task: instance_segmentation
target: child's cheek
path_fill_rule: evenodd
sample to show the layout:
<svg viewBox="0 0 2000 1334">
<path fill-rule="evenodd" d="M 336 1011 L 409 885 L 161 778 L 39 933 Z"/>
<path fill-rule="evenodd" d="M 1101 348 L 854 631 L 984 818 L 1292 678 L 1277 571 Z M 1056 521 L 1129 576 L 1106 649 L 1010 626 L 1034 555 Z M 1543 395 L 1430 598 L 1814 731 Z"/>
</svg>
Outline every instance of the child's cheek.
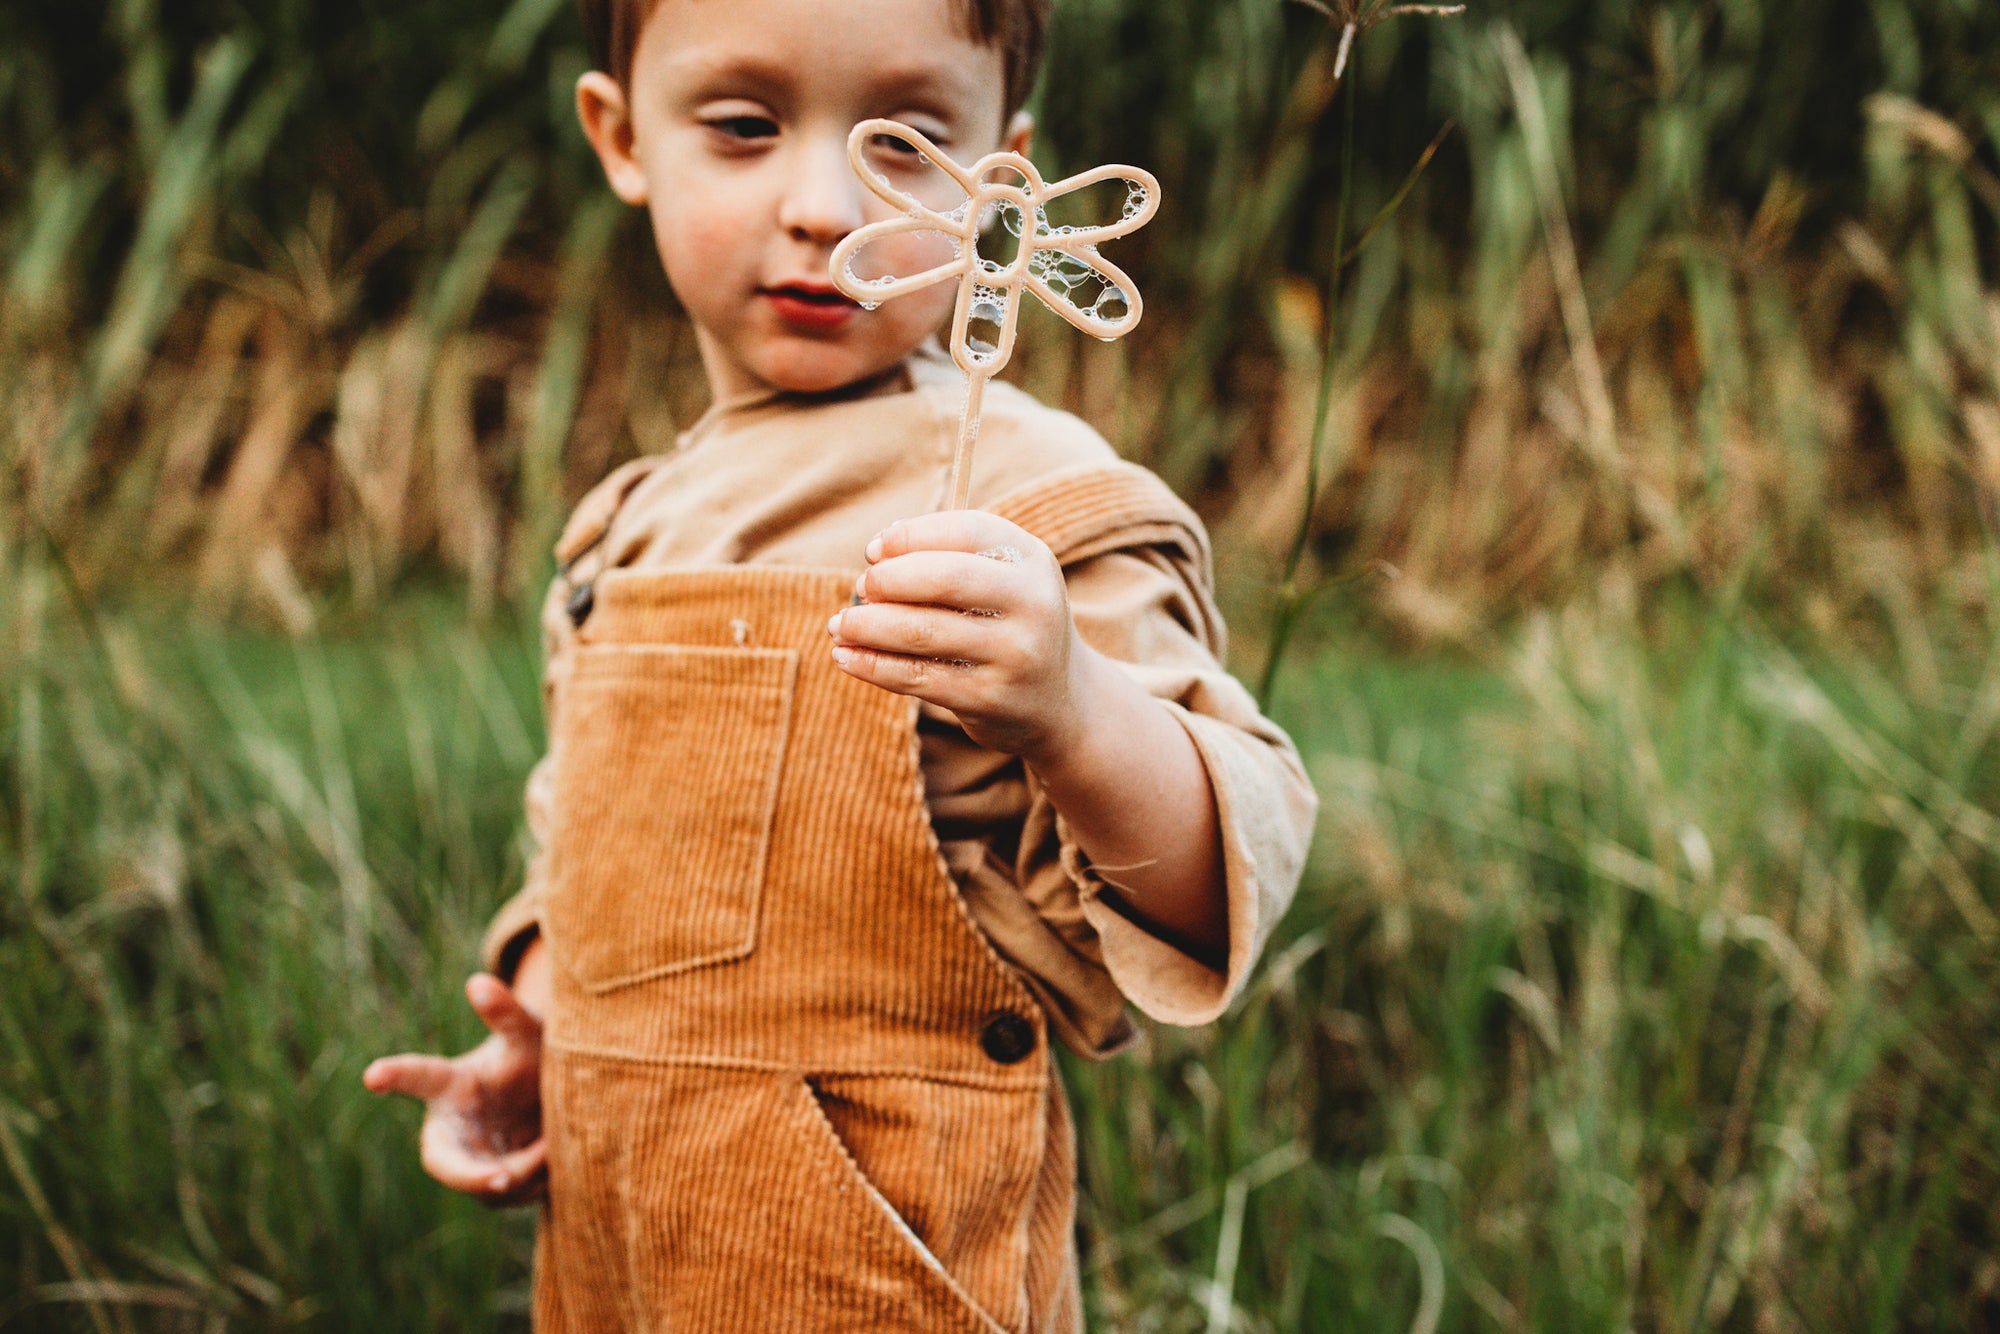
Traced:
<svg viewBox="0 0 2000 1334">
<path fill-rule="evenodd" d="M 908 307 L 907 314 L 902 317 L 906 326 L 913 331 L 911 345 L 937 331 L 952 316 L 958 289 L 957 281 L 940 282 L 921 292 L 902 299 L 901 303 Z"/>
<path fill-rule="evenodd" d="M 951 262 L 958 257 L 959 248 L 954 239 L 936 232 L 916 232 L 896 239 L 908 252 L 900 258 L 899 271 L 906 273 L 922 272 Z"/>
<path fill-rule="evenodd" d="M 742 254 L 744 228 L 722 211 L 697 212 L 656 204 L 653 217 L 656 246 L 669 280 L 684 305 L 699 318 L 718 315 L 735 287 L 755 284 L 754 263 L 747 265 Z"/>
<path fill-rule="evenodd" d="M 865 347 L 870 360 L 884 364 L 907 355 L 929 338 L 946 333 L 943 327 L 950 318 L 957 289 L 957 282 L 943 282 L 924 290 L 882 305 L 873 311 L 863 313 L 859 318 L 866 323 Z"/>
</svg>

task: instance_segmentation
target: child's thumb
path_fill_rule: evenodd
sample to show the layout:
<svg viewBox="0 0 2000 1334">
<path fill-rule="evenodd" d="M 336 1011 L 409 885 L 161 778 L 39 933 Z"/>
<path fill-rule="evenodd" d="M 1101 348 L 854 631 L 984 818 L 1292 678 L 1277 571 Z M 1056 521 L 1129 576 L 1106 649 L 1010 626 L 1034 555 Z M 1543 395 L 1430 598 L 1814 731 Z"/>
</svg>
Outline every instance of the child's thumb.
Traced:
<svg viewBox="0 0 2000 1334">
<path fill-rule="evenodd" d="M 479 973 L 470 978 L 467 984 L 467 997 L 475 1011 L 491 1031 L 517 1042 L 539 1043 L 541 1031 L 541 1023 L 521 1005 L 507 985 L 491 974 Z"/>
</svg>

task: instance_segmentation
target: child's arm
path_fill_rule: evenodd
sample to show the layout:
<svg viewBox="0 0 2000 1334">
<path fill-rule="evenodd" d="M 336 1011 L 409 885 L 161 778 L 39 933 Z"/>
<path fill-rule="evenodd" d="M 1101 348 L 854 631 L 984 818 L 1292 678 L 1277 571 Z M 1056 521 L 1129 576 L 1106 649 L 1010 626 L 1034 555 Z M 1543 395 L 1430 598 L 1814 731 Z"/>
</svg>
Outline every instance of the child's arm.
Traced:
<svg viewBox="0 0 2000 1334">
<path fill-rule="evenodd" d="M 1025 530 L 993 514 L 960 509 L 890 525 L 867 546 L 869 568 L 856 588 L 864 601 L 829 620 L 836 661 L 853 676 L 952 710 L 974 742 L 1025 759 L 1101 879 L 1116 886 L 1131 914 L 1202 959 L 1218 962 L 1228 953 L 1227 907 L 1215 797 L 1196 746 L 1165 705 L 1081 639 L 1069 613 L 1061 567 L 1045 545 Z"/>
</svg>

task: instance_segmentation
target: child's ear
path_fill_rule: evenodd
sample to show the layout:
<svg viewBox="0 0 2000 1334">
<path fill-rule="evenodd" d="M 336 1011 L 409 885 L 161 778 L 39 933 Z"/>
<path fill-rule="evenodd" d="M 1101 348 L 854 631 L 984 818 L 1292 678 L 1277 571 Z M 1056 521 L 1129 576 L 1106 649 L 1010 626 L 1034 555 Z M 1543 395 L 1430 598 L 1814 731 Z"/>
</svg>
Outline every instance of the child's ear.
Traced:
<svg viewBox="0 0 2000 1334">
<path fill-rule="evenodd" d="M 623 202 L 640 206 L 648 202 L 645 176 L 635 156 L 633 127 L 626 93 L 616 80 L 602 71 L 592 70 L 579 78 L 576 91 L 578 116 L 585 134 L 600 161 L 611 189 Z"/>
<path fill-rule="evenodd" d="M 1003 136 L 1002 148 L 1026 157 L 1030 153 L 1035 125 L 1032 115 L 1024 110 L 1016 112 L 1009 121 Z"/>
</svg>

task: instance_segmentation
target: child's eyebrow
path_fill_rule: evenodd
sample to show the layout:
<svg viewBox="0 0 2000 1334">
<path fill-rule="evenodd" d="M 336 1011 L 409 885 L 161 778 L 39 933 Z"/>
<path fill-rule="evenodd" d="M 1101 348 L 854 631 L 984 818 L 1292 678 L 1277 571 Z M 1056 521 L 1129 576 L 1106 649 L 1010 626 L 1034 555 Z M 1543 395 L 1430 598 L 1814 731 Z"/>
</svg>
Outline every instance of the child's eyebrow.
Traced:
<svg viewBox="0 0 2000 1334">
<path fill-rule="evenodd" d="M 697 99 L 727 92 L 742 92 L 780 102 L 806 80 L 796 65 L 744 53 L 719 55 L 691 52 L 670 60 L 680 66 L 681 81 L 689 97 Z M 942 113 L 974 98 L 977 91 L 965 76 L 924 63 L 901 67 L 879 67 L 870 71 L 860 100 L 867 105 L 861 115 L 883 114 L 912 107 Z"/>
<path fill-rule="evenodd" d="M 795 66 L 748 55 L 718 56 L 691 53 L 670 58 L 670 63 L 679 66 L 689 89 L 697 95 L 710 95 L 720 87 L 739 88 L 762 93 L 781 91 L 798 82 Z"/>
<path fill-rule="evenodd" d="M 953 103 L 965 100 L 973 92 L 964 77 L 929 66 L 920 65 L 902 69 L 892 68 L 879 69 L 870 76 L 868 89 L 871 100 L 886 103 L 905 101 L 936 103 Z"/>
</svg>

